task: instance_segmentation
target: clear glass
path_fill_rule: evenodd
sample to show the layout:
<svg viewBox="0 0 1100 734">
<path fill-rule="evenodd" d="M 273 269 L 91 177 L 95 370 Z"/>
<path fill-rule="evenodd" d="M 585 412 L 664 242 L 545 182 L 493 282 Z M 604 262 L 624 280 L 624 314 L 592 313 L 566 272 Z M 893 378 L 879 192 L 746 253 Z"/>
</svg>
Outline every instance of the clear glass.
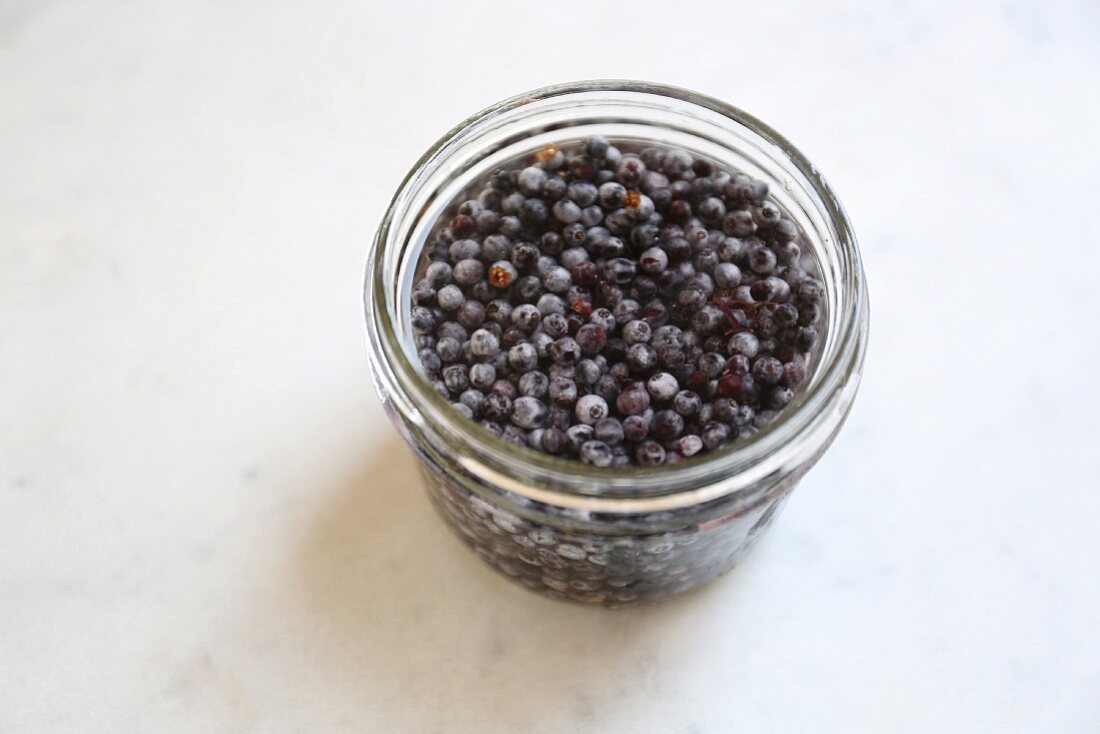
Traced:
<svg viewBox="0 0 1100 734">
<path fill-rule="evenodd" d="M 462 122 L 428 150 L 403 181 L 380 224 L 367 265 L 365 293 L 369 354 L 375 383 L 390 418 L 420 459 L 429 495 L 446 521 L 488 564 L 527 587 L 554 598 L 612 606 L 660 598 L 697 586 L 733 568 L 771 523 L 790 492 L 830 445 L 846 418 L 857 391 L 867 341 L 868 303 L 862 267 L 852 228 L 836 196 L 814 166 L 783 137 L 749 114 L 712 98 L 670 86 L 630 81 L 590 81 L 547 87 L 506 100 Z M 500 165 L 553 143 L 569 143 L 593 134 L 680 147 L 770 183 L 770 195 L 802 229 L 802 246 L 817 259 L 826 288 L 824 342 L 810 380 L 775 422 L 748 439 L 671 466 L 596 468 L 508 443 L 456 412 L 420 372 L 410 324 L 411 287 L 418 257 L 433 226 L 459 193 Z"/>
</svg>

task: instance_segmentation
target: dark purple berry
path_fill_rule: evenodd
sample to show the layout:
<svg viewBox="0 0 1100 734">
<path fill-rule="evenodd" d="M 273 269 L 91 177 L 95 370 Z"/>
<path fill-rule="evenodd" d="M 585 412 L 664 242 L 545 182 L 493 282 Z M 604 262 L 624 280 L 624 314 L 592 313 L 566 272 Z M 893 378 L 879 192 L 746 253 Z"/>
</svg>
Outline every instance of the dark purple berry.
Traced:
<svg viewBox="0 0 1100 734">
<path fill-rule="evenodd" d="M 611 446 L 615 446 L 622 442 L 624 436 L 622 424 L 619 419 L 612 417 L 605 417 L 597 422 L 594 427 L 594 438 Z"/>
<path fill-rule="evenodd" d="M 625 440 L 635 442 L 643 440 L 648 434 L 652 417 L 652 413 L 644 413 L 625 417 L 622 421 Z"/>
<path fill-rule="evenodd" d="M 650 396 L 648 391 L 641 387 L 634 386 L 626 389 L 619 393 L 616 402 L 616 406 L 619 412 L 624 415 L 635 415 L 643 413 L 650 406 Z"/>
<path fill-rule="evenodd" d="M 577 401 L 574 410 L 576 418 L 579 422 L 591 425 L 608 416 L 609 409 L 605 400 L 597 395 L 591 394 L 580 397 Z"/>
<path fill-rule="evenodd" d="M 576 334 L 576 342 L 584 354 L 593 355 L 600 353 L 606 345 L 607 339 L 607 333 L 604 328 L 595 324 L 589 323 L 580 327 Z"/>
<path fill-rule="evenodd" d="M 518 186 L 521 191 L 529 196 L 538 195 L 547 179 L 546 171 L 537 166 L 530 166 L 520 171 L 516 179 Z"/>
<path fill-rule="evenodd" d="M 603 276 L 612 282 L 620 285 L 629 283 L 634 276 L 636 271 L 636 263 L 628 259 L 619 257 L 620 258 L 614 258 L 606 262 L 603 268 Z"/>
<path fill-rule="evenodd" d="M 546 395 L 549 385 L 549 378 L 543 373 L 535 370 L 531 370 L 523 374 L 519 379 L 517 383 L 518 393 L 525 396 L 540 398 Z"/>
<path fill-rule="evenodd" d="M 672 443 L 676 452 L 685 457 L 689 457 L 695 455 L 705 447 L 700 436 L 691 434 L 681 437 Z"/>
<path fill-rule="evenodd" d="M 556 201 L 562 198 L 565 194 L 567 187 L 566 181 L 559 177 L 549 177 L 543 185 L 540 194 L 543 199 L 550 201 Z"/>
<path fill-rule="evenodd" d="M 662 441 L 668 441 L 673 439 L 680 435 L 684 427 L 684 418 L 672 410 L 660 410 L 655 413 L 650 430 L 655 437 Z"/>
<path fill-rule="evenodd" d="M 546 419 L 547 407 L 539 400 L 532 397 L 524 396 L 518 398 L 513 402 L 511 419 L 514 424 L 522 428 L 529 429 L 541 427 Z"/>
<path fill-rule="evenodd" d="M 667 372 L 657 372 L 650 376 L 646 383 L 646 387 L 653 400 L 657 402 L 666 402 L 673 399 L 679 390 L 679 385 L 675 377 Z"/>
<path fill-rule="evenodd" d="M 802 328 L 797 341 L 797 347 L 803 351 L 809 352 L 816 345 L 818 338 L 818 332 L 816 328 L 811 326 L 807 326 Z"/>
<path fill-rule="evenodd" d="M 639 464 L 645 466 L 656 466 L 665 462 L 666 456 L 665 450 L 660 444 L 655 441 L 645 441 L 640 444 L 636 450 L 636 459 Z"/>
<path fill-rule="evenodd" d="M 728 426 L 723 423 L 716 422 L 712 422 L 705 425 L 701 437 L 703 443 L 707 450 L 714 450 L 727 442 L 730 436 L 730 430 Z"/>
<path fill-rule="evenodd" d="M 591 440 L 583 443 L 580 448 L 578 455 L 581 461 L 587 464 L 598 467 L 606 467 L 611 465 L 612 459 L 612 455 L 611 448 L 604 442 L 595 440 Z"/>
<path fill-rule="evenodd" d="M 477 357 L 490 357 L 497 353 L 499 349 L 499 340 L 489 329 L 479 329 L 470 336 L 470 349 L 472 354 Z"/>
<path fill-rule="evenodd" d="M 540 438 L 540 444 L 542 449 L 548 453 L 553 454 L 559 454 L 565 451 L 568 445 L 568 439 L 565 432 L 556 426 L 552 426 L 544 430 Z"/>
<path fill-rule="evenodd" d="M 630 346 L 627 351 L 625 360 L 628 367 L 634 374 L 643 375 L 649 374 L 657 364 L 658 360 L 658 355 L 652 346 L 644 343 L 637 343 Z"/>
<path fill-rule="evenodd" d="M 735 210 L 728 213 L 723 220 L 723 229 L 726 234 L 735 237 L 746 237 L 754 233 L 757 228 L 750 212 L 745 210 Z"/>
<path fill-rule="evenodd" d="M 798 289 L 798 299 L 801 303 L 810 304 L 817 304 L 822 300 L 824 293 L 824 288 L 819 280 L 812 278 L 807 278 L 800 283 Z"/>
<path fill-rule="evenodd" d="M 624 186 L 629 187 L 637 186 L 641 181 L 647 169 L 644 163 L 638 156 L 632 155 L 624 155 L 619 163 L 617 167 L 617 175 L 619 180 Z"/>
<path fill-rule="evenodd" d="M 769 403 L 771 408 L 778 410 L 787 406 L 794 399 L 794 392 L 790 387 L 782 386 L 778 386 L 771 391 Z"/>
<path fill-rule="evenodd" d="M 689 418 L 696 415 L 702 407 L 702 398 L 696 392 L 689 390 L 681 390 L 673 397 L 673 409 L 679 414 L 685 418 Z"/>
<path fill-rule="evenodd" d="M 548 396 L 553 403 L 563 407 L 570 407 L 576 401 L 578 392 L 576 383 L 570 379 L 562 377 L 554 377 L 549 380 L 548 391 Z"/>
<path fill-rule="evenodd" d="M 550 346 L 549 351 L 551 357 L 556 363 L 564 365 L 571 365 L 576 363 L 580 358 L 582 352 L 576 340 L 571 337 L 565 336 L 558 339 Z"/>
<path fill-rule="evenodd" d="M 477 363 L 469 367 L 469 383 L 473 388 L 484 391 L 492 386 L 496 379 L 496 370 L 491 364 L 485 363 Z M 444 376 L 446 380 L 446 374 Z"/>
<path fill-rule="evenodd" d="M 585 424 L 575 424 L 566 429 L 566 434 L 568 442 L 568 448 L 572 453 L 577 453 L 585 442 L 592 440 L 594 433 L 593 426 Z"/>
<path fill-rule="evenodd" d="M 787 385 L 793 388 L 797 387 L 804 383 L 807 377 L 807 370 L 805 365 L 802 361 L 795 360 L 784 364 L 784 380 Z"/>
</svg>

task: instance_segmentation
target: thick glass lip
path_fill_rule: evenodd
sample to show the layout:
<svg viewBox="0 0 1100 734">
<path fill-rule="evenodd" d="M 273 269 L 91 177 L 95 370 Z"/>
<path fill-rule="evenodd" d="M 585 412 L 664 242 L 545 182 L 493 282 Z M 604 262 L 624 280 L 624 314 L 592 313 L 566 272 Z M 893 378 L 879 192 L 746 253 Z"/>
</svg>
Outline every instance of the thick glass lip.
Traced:
<svg viewBox="0 0 1100 734">
<path fill-rule="evenodd" d="M 531 500 L 596 509 L 613 505 L 620 511 L 664 509 L 710 501 L 739 491 L 765 487 L 791 472 L 827 445 L 843 422 L 857 387 L 866 344 L 868 303 L 860 258 L 853 229 L 835 193 L 811 162 L 784 137 L 752 115 L 712 97 L 668 85 L 626 80 L 594 80 L 553 85 L 518 95 L 478 112 L 449 131 L 420 158 L 402 181 L 377 230 L 367 264 L 365 301 L 370 357 L 377 389 L 415 440 L 428 440 L 438 452 L 476 477 Z M 834 252 L 841 267 L 839 287 L 843 297 L 830 300 L 827 347 L 810 383 L 776 421 L 750 438 L 673 465 L 650 468 L 628 467 L 597 468 L 511 444 L 462 416 L 427 382 L 402 345 L 400 288 L 390 281 L 387 257 L 407 243 L 396 240 L 395 226 L 402 217 L 420 215 L 408 207 L 418 187 L 434 176 L 447 175 L 445 160 L 475 131 L 534 102 L 604 92 L 611 103 L 617 94 L 651 98 L 656 110 L 670 103 L 673 114 L 698 113 L 721 117 L 757 137 L 776 154 L 789 159 L 800 179 L 786 184 L 798 186 L 813 197 L 836 237 L 821 244 Z"/>
</svg>

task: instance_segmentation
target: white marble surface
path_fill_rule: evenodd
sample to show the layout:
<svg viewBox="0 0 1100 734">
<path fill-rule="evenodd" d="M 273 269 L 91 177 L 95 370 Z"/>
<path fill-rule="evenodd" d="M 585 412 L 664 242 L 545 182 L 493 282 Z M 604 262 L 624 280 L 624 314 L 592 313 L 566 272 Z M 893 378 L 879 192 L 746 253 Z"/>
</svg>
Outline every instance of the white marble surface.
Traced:
<svg viewBox="0 0 1100 734">
<path fill-rule="evenodd" d="M 1095 215 L 1100 187 L 1100 16 L 1095 2 L 1055 3 L 728 4 L 503 3 L 495 9 L 471 3 L 0 2 L 0 494 L 0 732 L 665 732 L 711 734 L 739 731 L 934 732 L 1094 732 L 1100 729 L 1100 481 L 1100 228 Z M 864 388 L 844 435 L 799 490 L 766 540 L 736 573 L 702 592 L 659 606 L 613 613 L 547 602 L 499 579 L 443 531 L 418 487 L 412 461 L 391 433 L 367 380 L 360 309 L 361 266 L 371 229 L 407 166 L 455 120 L 501 97 L 555 80 L 613 76 L 658 79 L 702 90 L 745 107 L 785 132 L 823 168 L 845 201 L 862 240 L 874 313 Z"/>
</svg>

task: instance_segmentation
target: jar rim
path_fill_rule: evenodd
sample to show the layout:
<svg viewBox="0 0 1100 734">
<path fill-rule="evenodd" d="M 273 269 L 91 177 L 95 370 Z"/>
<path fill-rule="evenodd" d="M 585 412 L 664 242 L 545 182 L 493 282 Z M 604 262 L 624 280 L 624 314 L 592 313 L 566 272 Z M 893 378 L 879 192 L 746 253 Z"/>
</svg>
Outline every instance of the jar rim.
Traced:
<svg viewBox="0 0 1100 734">
<path fill-rule="evenodd" d="M 664 509 L 703 502 L 765 485 L 768 479 L 787 474 L 805 458 L 794 444 L 804 438 L 823 450 L 844 421 L 857 387 L 866 346 L 868 305 L 860 257 L 854 232 L 837 195 L 809 159 L 783 136 L 749 113 L 712 97 L 670 85 L 631 80 L 590 80 L 549 86 L 516 95 L 480 111 L 455 126 L 431 146 L 404 177 L 379 224 L 368 259 L 364 294 L 370 359 L 376 387 L 398 424 L 417 435 L 454 442 L 451 459 L 469 473 L 530 500 L 595 509 L 610 507 L 624 511 Z M 797 184 L 813 198 L 837 236 L 821 246 L 835 248 L 847 270 L 841 287 L 848 289 L 841 313 L 827 312 L 827 319 L 836 321 L 835 349 L 828 351 L 804 390 L 770 424 L 752 436 L 674 464 L 655 467 L 593 467 L 576 460 L 553 456 L 508 442 L 460 414 L 432 386 L 401 345 L 393 288 L 385 283 L 385 258 L 390 249 L 407 243 L 394 240 L 394 224 L 419 179 L 470 131 L 534 102 L 593 92 L 609 95 L 628 94 L 687 104 L 717 115 L 773 145 L 786 156 L 805 181 Z M 517 475 L 537 476 L 537 481 L 519 479 Z"/>
</svg>

